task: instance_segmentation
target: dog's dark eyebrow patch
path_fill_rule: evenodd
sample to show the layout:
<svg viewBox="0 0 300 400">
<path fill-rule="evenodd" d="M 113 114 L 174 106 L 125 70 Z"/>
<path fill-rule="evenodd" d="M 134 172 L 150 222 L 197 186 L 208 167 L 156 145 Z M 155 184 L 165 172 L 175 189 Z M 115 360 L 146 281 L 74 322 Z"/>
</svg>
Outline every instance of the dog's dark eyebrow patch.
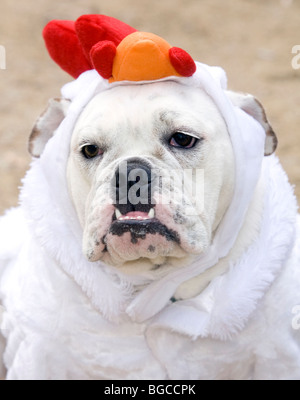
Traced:
<svg viewBox="0 0 300 400">
<path fill-rule="evenodd" d="M 112 225 L 109 232 L 110 234 L 121 237 L 124 233 L 131 233 L 131 240 L 132 244 L 137 244 L 139 239 L 141 240 L 145 240 L 147 235 L 149 234 L 153 235 L 158 234 L 166 238 L 167 241 L 172 241 L 180 245 L 180 239 L 178 233 L 174 231 L 169 229 L 158 221 L 153 222 L 127 221 L 115 221 Z"/>
<path fill-rule="evenodd" d="M 171 119 L 177 118 L 181 115 L 177 112 L 169 110 L 164 111 L 160 112 L 159 117 L 160 121 L 163 122 L 169 122 L 173 120 Z"/>
</svg>

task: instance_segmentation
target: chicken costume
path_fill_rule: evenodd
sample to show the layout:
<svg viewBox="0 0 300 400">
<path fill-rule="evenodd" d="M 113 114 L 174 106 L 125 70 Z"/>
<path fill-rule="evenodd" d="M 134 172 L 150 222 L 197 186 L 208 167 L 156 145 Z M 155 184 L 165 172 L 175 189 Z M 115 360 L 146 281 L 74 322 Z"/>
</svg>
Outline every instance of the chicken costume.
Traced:
<svg viewBox="0 0 300 400">
<path fill-rule="evenodd" d="M 126 24 L 109 17 L 93 15 L 80 17 L 75 23 L 70 21 L 51 21 L 44 30 L 44 36 L 51 58 L 76 79 L 62 88 L 62 96 L 72 102 L 67 115 L 39 158 L 34 159 L 23 183 L 19 207 L 8 212 L 0 221 L 0 313 L 3 359 L 7 379 L 209 379 L 300 379 L 300 331 L 293 327 L 293 308 L 300 303 L 300 227 L 295 196 L 286 176 L 275 156 L 264 157 L 265 132 L 257 121 L 231 103 L 226 94 L 227 78 L 222 69 L 194 62 L 190 55 L 183 50 L 172 46 L 156 35 L 138 32 Z M 81 254 L 82 231 L 67 189 L 66 168 L 73 129 L 83 109 L 95 95 L 116 85 L 138 85 L 159 81 L 174 81 L 182 85 L 201 88 L 211 97 L 225 120 L 232 143 L 236 165 L 235 190 L 231 204 L 217 230 L 209 249 L 194 262 L 147 286 L 136 295 L 130 276 L 126 277 L 100 262 L 91 263 Z M 263 215 L 256 240 L 228 271 L 214 279 L 202 293 L 188 300 L 174 301 L 173 294 L 182 283 L 199 275 L 228 255 L 237 239 L 258 182 L 262 178 L 266 185 Z"/>
</svg>

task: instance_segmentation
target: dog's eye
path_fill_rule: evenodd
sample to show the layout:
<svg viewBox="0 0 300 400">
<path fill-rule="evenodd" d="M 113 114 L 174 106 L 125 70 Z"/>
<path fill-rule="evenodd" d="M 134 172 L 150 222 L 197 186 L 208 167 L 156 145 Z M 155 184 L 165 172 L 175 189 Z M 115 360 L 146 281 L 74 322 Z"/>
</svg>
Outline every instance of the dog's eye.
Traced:
<svg viewBox="0 0 300 400">
<path fill-rule="evenodd" d="M 180 132 L 176 132 L 171 138 L 169 144 L 173 147 L 189 149 L 194 147 L 198 140 L 195 138 L 186 134 Z"/>
<path fill-rule="evenodd" d="M 94 158 L 102 154 L 102 153 L 98 146 L 94 145 L 85 145 L 81 150 L 81 151 L 85 158 L 90 159 Z"/>
</svg>

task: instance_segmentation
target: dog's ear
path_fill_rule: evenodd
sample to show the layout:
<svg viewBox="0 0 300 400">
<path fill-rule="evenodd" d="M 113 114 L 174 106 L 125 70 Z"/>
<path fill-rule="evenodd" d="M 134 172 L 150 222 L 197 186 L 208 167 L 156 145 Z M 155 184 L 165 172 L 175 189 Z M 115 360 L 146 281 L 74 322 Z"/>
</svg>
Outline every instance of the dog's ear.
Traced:
<svg viewBox="0 0 300 400">
<path fill-rule="evenodd" d="M 240 108 L 248 114 L 254 118 L 261 124 L 264 129 L 266 133 L 265 152 L 265 156 L 269 156 L 275 152 L 278 144 L 278 140 L 275 133 L 272 128 L 268 120 L 264 109 L 261 103 L 253 96 L 249 94 L 245 94 L 228 91 L 227 93 L 230 99 L 234 105 Z"/>
<path fill-rule="evenodd" d="M 48 141 L 54 134 L 57 129 L 65 117 L 71 101 L 64 99 L 51 99 L 48 104 L 47 108 L 41 116 L 37 120 L 30 136 L 28 148 L 31 155 L 37 158 L 41 156 Z"/>
</svg>

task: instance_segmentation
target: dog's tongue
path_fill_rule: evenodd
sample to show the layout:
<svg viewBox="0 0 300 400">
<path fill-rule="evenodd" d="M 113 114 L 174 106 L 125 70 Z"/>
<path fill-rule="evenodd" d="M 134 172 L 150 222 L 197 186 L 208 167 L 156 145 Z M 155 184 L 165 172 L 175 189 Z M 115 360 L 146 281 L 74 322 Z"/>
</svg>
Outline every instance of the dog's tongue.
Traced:
<svg viewBox="0 0 300 400">
<path fill-rule="evenodd" d="M 130 212 L 125 215 L 123 215 L 118 219 L 121 220 L 129 220 L 127 219 L 134 220 L 146 220 L 151 219 L 148 213 L 139 211 L 134 211 L 136 212 Z"/>
<path fill-rule="evenodd" d="M 140 217 L 144 218 L 148 217 L 148 213 L 144 212 L 136 211 L 135 212 L 131 212 L 126 214 L 126 216 L 133 218 L 137 218 Z"/>
</svg>

